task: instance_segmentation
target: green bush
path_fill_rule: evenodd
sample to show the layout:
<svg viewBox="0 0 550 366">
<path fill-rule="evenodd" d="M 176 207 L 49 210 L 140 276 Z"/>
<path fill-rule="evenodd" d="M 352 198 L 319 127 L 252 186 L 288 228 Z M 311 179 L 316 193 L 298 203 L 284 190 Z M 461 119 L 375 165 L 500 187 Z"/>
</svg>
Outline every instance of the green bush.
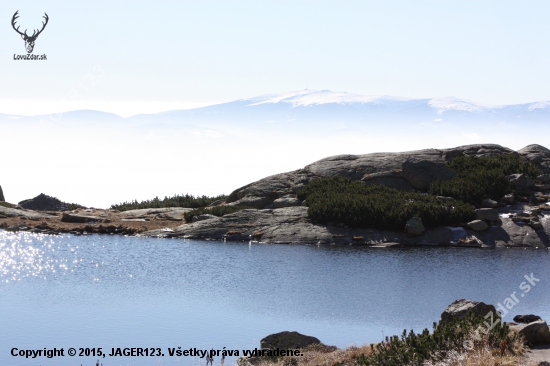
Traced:
<svg viewBox="0 0 550 366">
<path fill-rule="evenodd" d="M 540 174 L 540 171 L 535 164 L 516 154 L 506 154 L 504 155 L 481 157 L 458 157 L 447 163 L 450 168 L 454 170 L 457 174 L 453 179 L 444 181 L 438 180 L 432 183 L 429 190 L 429 194 L 450 197 L 479 206 L 484 198 L 490 198 L 494 200 L 498 200 L 507 193 L 514 192 L 514 188 L 510 183 L 507 176 L 511 174 L 522 173 L 534 178 Z"/>
<path fill-rule="evenodd" d="M 467 351 L 466 347 L 475 346 L 476 342 L 482 343 L 494 349 L 498 349 L 504 344 L 507 351 L 514 353 L 512 347 L 518 336 L 511 332 L 507 324 L 499 322 L 492 329 L 487 331 L 486 322 L 484 318 L 469 313 L 465 319 L 459 320 L 455 319 L 448 323 L 433 324 L 434 329 L 431 334 L 426 328 L 422 333 L 415 334 L 412 330 L 407 334 L 405 329 L 400 337 L 394 336 L 375 346 L 371 345 L 372 352 L 367 355 L 361 355 L 356 359 L 357 365 L 374 366 L 400 366 L 404 365 L 421 366 L 426 360 L 437 361 L 446 357 L 447 353 L 452 352 L 461 353 Z M 469 340 L 473 343 L 464 343 Z M 478 330 L 477 336 L 473 336 Z"/>
<path fill-rule="evenodd" d="M 228 197 L 225 195 L 221 195 L 213 197 L 204 196 L 195 196 L 187 194 L 183 195 L 175 195 L 171 197 L 166 197 L 161 201 L 157 196 L 153 199 L 139 202 L 135 200 L 131 202 L 123 202 L 125 203 L 111 205 L 110 209 L 115 209 L 120 211 L 124 211 L 137 209 L 154 208 L 177 207 L 195 208 L 204 207 L 218 200 L 224 200 Z"/>
<path fill-rule="evenodd" d="M 306 185 L 298 194 L 298 198 L 307 202 L 308 216 L 322 223 L 341 223 L 354 228 L 363 228 L 370 227 L 378 229 L 402 231 L 407 220 L 413 217 L 421 217 L 424 227 L 434 227 L 442 225 L 448 225 L 472 220 L 474 216 L 474 206 L 456 200 L 452 201 L 444 201 L 432 196 L 426 196 L 420 193 L 404 192 L 381 185 L 367 185 L 362 182 L 340 177 L 332 177 L 330 178 L 319 178 Z"/>
<path fill-rule="evenodd" d="M 215 206 L 213 207 L 204 207 L 195 209 L 184 214 L 186 222 L 191 222 L 193 217 L 204 214 L 209 214 L 220 217 L 229 214 L 245 209 L 254 209 L 253 207 L 245 206 Z"/>
</svg>

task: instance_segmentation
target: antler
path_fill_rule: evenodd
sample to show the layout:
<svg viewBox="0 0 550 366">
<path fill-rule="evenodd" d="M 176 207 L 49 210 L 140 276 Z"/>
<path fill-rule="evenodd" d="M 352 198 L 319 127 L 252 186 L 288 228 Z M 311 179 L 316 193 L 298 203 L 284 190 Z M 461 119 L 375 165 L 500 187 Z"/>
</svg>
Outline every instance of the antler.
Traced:
<svg viewBox="0 0 550 366">
<path fill-rule="evenodd" d="M 34 30 L 33 35 L 29 38 L 36 38 L 44 29 L 48 22 L 49 18 L 46 12 L 44 17 L 43 15 L 43 18 L 45 18 L 45 22 L 43 22 L 43 26 L 41 30 L 37 32 L 37 30 Z"/>
<path fill-rule="evenodd" d="M 20 16 L 18 16 L 18 11 L 16 11 L 12 18 L 12 26 L 15 31 L 21 35 L 27 36 L 26 31 L 23 33 L 19 31 L 19 25 L 17 28 L 15 27 L 16 23 L 16 19 Z"/>
</svg>

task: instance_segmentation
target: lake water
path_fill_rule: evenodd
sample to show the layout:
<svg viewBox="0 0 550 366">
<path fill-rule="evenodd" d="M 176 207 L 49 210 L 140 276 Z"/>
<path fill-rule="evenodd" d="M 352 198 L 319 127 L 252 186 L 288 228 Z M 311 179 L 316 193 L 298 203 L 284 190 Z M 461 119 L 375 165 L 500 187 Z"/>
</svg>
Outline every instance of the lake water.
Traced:
<svg viewBox="0 0 550 366">
<path fill-rule="evenodd" d="M 227 349 L 238 350 L 258 348 L 260 339 L 271 333 L 288 330 L 315 336 L 325 343 L 341 347 L 380 341 L 385 335 L 400 334 L 404 328 L 418 330 L 432 326 L 446 306 L 456 299 L 465 298 L 497 304 L 514 292 L 520 301 L 504 319 L 510 321 L 515 314 L 533 313 L 550 320 L 550 255 L 548 250 L 506 249 L 493 250 L 446 248 L 418 248 L 398 249 L 322 246 L 299 246 L 105 236 L 51 236 L 0 231 L 0 364 L 21 365 L 94 365 L 98 357 L 67 356 L 68 348 L 101 348 L 108 353 L 115 347 L 161 348 L 165 357 L 106 357 L 99 360 L 104 365 L 205 365 L 205 360 L 198 357 L 169 357 L 167 348 Z M 27 359 L 11 356 L 12 348 L 37 350 L 64 347 L 65 357 Z M 540 281 L 521 298 L 519 286 L 531 272 Z"/>
</svg>

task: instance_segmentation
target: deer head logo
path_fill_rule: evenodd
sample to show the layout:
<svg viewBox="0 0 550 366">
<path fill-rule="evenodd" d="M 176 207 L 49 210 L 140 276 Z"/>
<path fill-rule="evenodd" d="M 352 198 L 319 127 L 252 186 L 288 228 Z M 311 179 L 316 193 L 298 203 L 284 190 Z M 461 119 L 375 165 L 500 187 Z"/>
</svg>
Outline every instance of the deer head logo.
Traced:
<svg viewBox="0 0 550 366">
<path fill-rule="evenodd" d="M 15 31 L 20 34 L 22 38 L 25 42 L 25 46 L 28 54 L 32 53 L 35 43 L 37 37 L 44 29 L 48 22 L 49 18 L 46 12 L 44 17 L 46 21 L 43 24 L 42 29 L 38 30 L 34 30 L 31 36 L 27 35 L 27 29 L 23 33 L 19 31 L 19 25 L 16 29 L 16 20 L 19 16 L 17 10 L 12 18 L 12 26 Z"/>
</svg>

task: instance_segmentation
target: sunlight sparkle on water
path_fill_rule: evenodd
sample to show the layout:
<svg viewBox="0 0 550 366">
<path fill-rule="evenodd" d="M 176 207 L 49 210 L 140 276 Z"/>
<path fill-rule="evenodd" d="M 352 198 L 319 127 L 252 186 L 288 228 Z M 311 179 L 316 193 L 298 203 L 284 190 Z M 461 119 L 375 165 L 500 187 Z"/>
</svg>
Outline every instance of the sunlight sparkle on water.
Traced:
<svg viewBox="0 0 550 366">
<path fill-rule="evenodd" d="M 58 245 L 56 249 L 52 248 L 52 244 L 55 244 L 52 236 L 25 232 L 12 232 L 0 231 L 0 282 L 18 281 L 26 277 L 41 277 L 46 278 L 46 274 L 58 275 L 69 270 L 68 259 L 53 259 L 49 254 L 62 249 Z M 73 253 L 74 249 L 68 246 Z"/>
</svg>

